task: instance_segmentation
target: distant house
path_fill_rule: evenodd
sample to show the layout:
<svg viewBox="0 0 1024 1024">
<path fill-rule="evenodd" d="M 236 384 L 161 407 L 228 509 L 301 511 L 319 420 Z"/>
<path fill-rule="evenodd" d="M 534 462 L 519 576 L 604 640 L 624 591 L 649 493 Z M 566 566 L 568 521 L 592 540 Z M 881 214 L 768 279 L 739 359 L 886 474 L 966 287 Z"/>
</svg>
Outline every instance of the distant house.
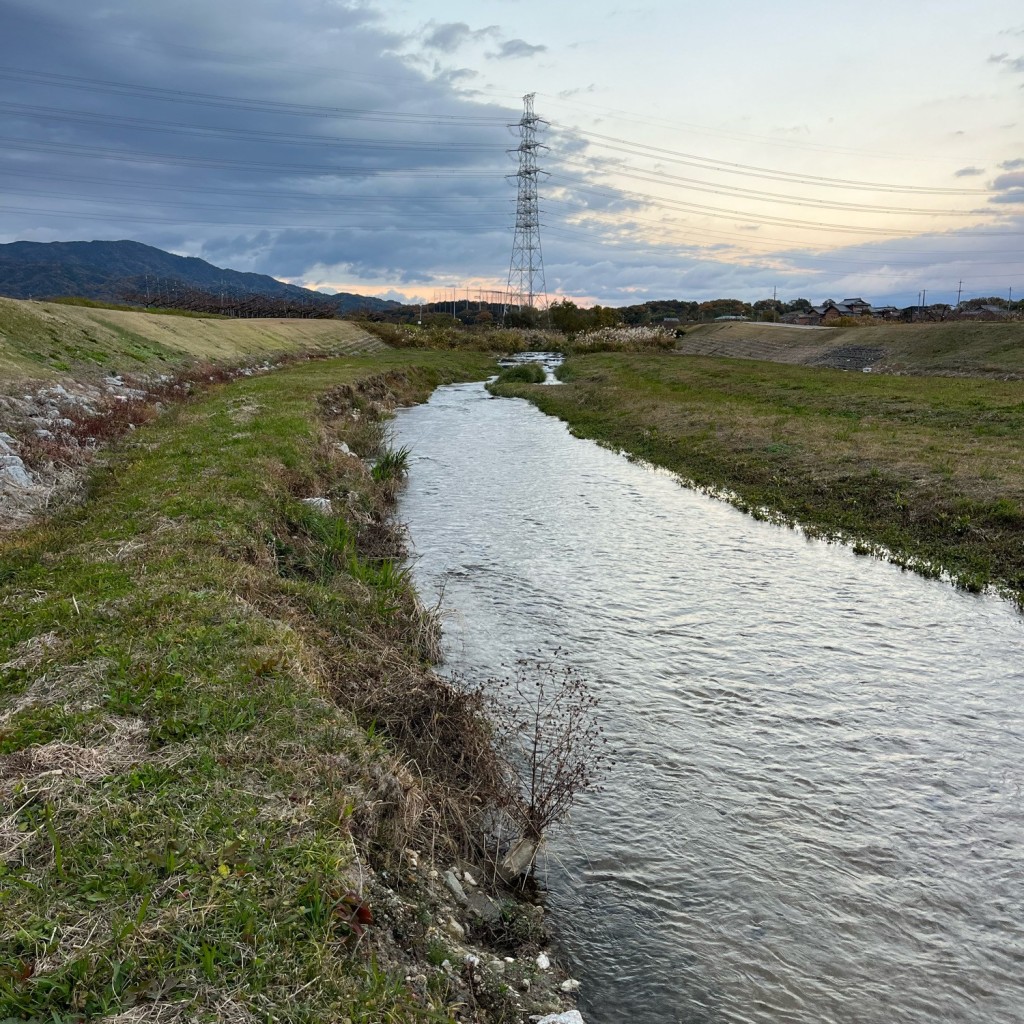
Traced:
<svg viewBox="0 0 1024 1024">
<path fill-rule="evenodd" d="M 976 321 L 999 321 L 1008 319 L 1009 315 L 1008 311 L 1002 307 L 990 304 L 984 304 L 976 308 L 958 308 L 953 314 L 956 319 Z"/>
<path fill-rule="evenodd" d="M 900 313 L 899 309 L 894 306 L 883 306 L 879 307 L 872 307 L 871 314 L 874 318 L 884 320 L 890 320 L 899 319 Z"/>
<path fill-rule="evenodd" d="M 899 318 L 907 322 L 940 322 L 949 319 L 951 314 L 951 307 L 947 304 L 938 303 L 926 306 L 912 305 L 899 312 Z"/>
<path fill-rule="evenodd" d="M 823 324 L 833 323 L 842 317 L 851 318 L 876 317 L 880 316 L 880 310 L 873 307 L 869 302 L 859 297 L 847 298 L 840 302 L 830 299 L 825 300 L 820 306 L 812 307 L 819 318 L 819 322 Z M 893 312 L 897 312 L 894 307 L 883 307 L 883 309 Z"/>
<path fill-rule="evenodd" d="M 806 326 L 818 326 L 821 322 L 821 316 L 813 310 L 809 311 L 795 311 L 785 314 L 780 318 L 780 322 L 787 324 Z"/>
<path fill-rule="evenodd" d="M 860 315 L 853 312 L 846 303 L 837 303 L 835 300 L 827 299 L 819 306 L 813 307 L 813 311 L 818 315 L 820 324 L 825 325 L 835 322 L 843 317 L 850 317 Z"/>
</svg>

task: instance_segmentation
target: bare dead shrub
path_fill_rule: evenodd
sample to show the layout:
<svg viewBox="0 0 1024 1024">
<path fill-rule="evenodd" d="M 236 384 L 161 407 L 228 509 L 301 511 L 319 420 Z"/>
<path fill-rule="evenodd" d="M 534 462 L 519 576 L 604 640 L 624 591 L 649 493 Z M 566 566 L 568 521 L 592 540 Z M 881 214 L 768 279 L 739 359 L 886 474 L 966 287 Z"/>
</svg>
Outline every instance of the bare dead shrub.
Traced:
<svg viewBox="0 0 1024 1024">
<path fill-rule="evenodd" d="M 577 670 L 569 666 L 559 666 L 537 659 L 520 659 L 510 678 L 489 680 L 485 688 L 492 696 L 489 710 L 495 725 L 495 748 L 509 783 L 506 788 L 510 800 L 503 808 L 521 837 L 538 843 L 551 828 L 565 821 L 576 798 L 583 792 L 597 788 L 599 779 L 612 763 L 604 734 L 595 714 L 599 702 Z"/>
</svg>

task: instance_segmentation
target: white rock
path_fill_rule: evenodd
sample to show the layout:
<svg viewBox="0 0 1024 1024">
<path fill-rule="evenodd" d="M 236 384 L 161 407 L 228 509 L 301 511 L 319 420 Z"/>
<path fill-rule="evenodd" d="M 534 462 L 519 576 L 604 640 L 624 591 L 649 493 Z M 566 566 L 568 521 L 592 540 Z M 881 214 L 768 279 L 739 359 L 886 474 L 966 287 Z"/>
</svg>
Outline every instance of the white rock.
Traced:
<svg viewBox="0 0 1024 1024">
<path fill-rule="evenodd" d="M 333 506 L 329 498 L 323 497 L 312 497 L 302 499 L 303 503 L 323 513 L 330 514 L 333 512 Z"/>
<path fill-rule="evenodd" d="M 21 487 L 32 487 L 34 482 L 28 473 L 21 459 L 14 455 L 0 455 L 0 482 L 5 480 Z"/>
<path fill-rule="evenodd" d="M 444 929 L 450 936 L 458 941 L 464 940 L 466 933 L 462 925 L 449 915 L 444 925 Z"/>
<path fill-rule="evenodd" d="M 583 1017 L 578 1010 L 570 1010 L 564 1012 L 548 1015 L 536 1020 L 536 1024 L 585 1024 Z"/>
<path fill-rule="evenodd" d="M 581 983 L 577 979 L 569 978 L 561 982 L 560 989 L 566 993 L 571 993 L 579 990 Z"/>
<path fill-rule="evenodd" d="M 550 969 L 551 963 L 549 956 L 543 951 L 536 956 L 536 963 L 539 969 L 545 971 Z"/>
<path fill-rule="evenodd" d="M 477 882 L 471 874 L 471 873 L 467 871 L 463 873 L 462 878 L 463 882 L 471 886 L 477 886 Z"/>
<path fill-rule="evenodd" d="M 445 885 L 459 903 L 463 905 L 468 901 L 464 890 L 458 879 L 452 870 L 445 871 L 444 880 Z"/>
</svg>

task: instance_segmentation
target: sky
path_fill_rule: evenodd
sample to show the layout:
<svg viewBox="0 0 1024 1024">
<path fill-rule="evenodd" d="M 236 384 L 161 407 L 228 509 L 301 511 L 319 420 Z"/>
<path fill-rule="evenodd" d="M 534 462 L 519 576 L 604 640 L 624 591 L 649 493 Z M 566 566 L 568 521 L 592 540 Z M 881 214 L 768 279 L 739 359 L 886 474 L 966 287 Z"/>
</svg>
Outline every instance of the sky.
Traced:
<svg viewBox="0 0 1024 1024">
<path fill-rule="evenodd" d="M 300 285 L 416 301 L 505 289 L 514 237 L 518 132 L 524 94 L 533 93 L 540 125 L 540 233 L 547 296 L 619 306 L 654 299 L 865 298 L 875 303 L 954 302 L 958 294 L 1024 297 L 1024 10 L 1018 0 L 845 2 L 654 0 L 636 5 L 595 0 L 438 0 L 428 8 L 411 0 L 178 0 L 174 5 L 152 0 L 0 0 L 0 242 L 129 238 L 235 269 L 265 273 Z"/>
</svg>

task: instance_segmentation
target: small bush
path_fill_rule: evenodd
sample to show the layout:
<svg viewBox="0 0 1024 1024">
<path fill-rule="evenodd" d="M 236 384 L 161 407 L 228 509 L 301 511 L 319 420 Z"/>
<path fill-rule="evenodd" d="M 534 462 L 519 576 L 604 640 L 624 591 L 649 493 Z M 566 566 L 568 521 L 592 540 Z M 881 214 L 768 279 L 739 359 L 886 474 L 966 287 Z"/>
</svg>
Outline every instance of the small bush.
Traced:
<svg viewBox="0 0 1024 1024">
<path fill-rule="evenodd" d="M 546 372 L 540 363 L 532 361 L 505 368 L 498 375 L 497 383 L 543 383 L 546 378 Z"/>
</svg>

